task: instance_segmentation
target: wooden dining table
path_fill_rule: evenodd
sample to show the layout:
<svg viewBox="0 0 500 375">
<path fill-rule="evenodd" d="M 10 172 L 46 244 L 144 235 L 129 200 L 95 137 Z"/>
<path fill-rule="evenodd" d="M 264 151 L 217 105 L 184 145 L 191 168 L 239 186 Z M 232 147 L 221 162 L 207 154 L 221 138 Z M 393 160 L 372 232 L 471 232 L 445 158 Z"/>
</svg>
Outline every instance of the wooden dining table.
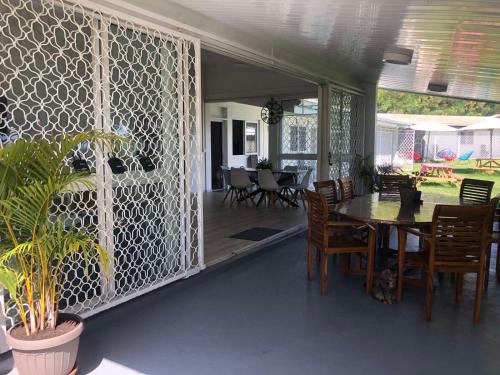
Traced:
<svg viewBox="0 0 500 375">
<path fill-rule="evenodd" d="M 378 193 L 373 193 L 344 201 L 332 206 L 331 211 L 336 214 L 365 223 L 370 224 L 378 228 L 383 225 L 398 225 L 429 228 L 432 223 L 434 209 L 436 205 L 441 204 L 451 205 L 468 204 L 464 202 L 457 196 L 450 196 L 438 194 L 422 194 L 422 204 L 416 204 L 407 206 L 401 204 L 399 197 L 395 198 L 387 198 L 382 196 Z M 415 280 L 404 277 L 405 260 L 405 254 L 401 254 L 398 250 L 398 256 L 397 301 L 401 299 L 401 293 L 403 282 Z M 380 234 L 380 229 L 376 231 Z"/>
</svg>

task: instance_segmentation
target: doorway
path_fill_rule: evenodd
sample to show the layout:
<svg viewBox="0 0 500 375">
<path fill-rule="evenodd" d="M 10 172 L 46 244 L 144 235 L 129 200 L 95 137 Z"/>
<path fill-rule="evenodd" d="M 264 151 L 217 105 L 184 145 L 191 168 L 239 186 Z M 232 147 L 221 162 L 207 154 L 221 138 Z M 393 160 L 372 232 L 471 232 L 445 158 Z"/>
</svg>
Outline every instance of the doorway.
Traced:
<svg viewBox="0 0 500 375">
<path fill-rule="evenodd" d="M 223 180 L 222 171 L 220 167 L 223 163 L 223 153 L 222 149 L 223 143 L 223 132 L 222 130 L 223 126 L 222 122 L 216 121 L 211 121 L 211 164 L 212 186 L 212 190 L 219 190 L 223 189 Z"/>
</svg>

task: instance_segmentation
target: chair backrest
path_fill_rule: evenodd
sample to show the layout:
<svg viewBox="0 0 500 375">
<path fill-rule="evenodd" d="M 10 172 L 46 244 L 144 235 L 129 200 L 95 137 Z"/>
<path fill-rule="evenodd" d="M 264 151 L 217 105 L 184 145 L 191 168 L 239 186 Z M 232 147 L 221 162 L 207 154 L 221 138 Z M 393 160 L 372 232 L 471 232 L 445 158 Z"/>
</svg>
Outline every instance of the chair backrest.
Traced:
<svg viewBox="0 0 500 375">
<path fill-rule="evenodd" d="M 399 192 L 399 187 L 414 187 L 414 183 L 409 175 L 379 175 L 379 192 L 381 196 L 386 197 L 399 197 L 400 193 Z"/>
<path fill-rule="evenodd" d="M 303 175 L 301 180 L 299 184 L 296 186 L 300 189 L 306 189 L 309 187 L 311 175 L 313 170 L 312 169 L 308 169 Z"/>
<path fill-rule="evenodd" d="M 315 181 L 313 184 L 317 193 L 321 193 L 325 198 L 327 202 L 328 207 L 332 207 L 335 204 L 339 202 L 337 191 L 337 186 L 335 180 L 328 180 L 324 181 Z"/>
<path fill-rule="evenodd" d="M 225 187 L 230 186 L 231 186 L 231 171 L 228 169 L 224 167 L 221 167 L 223 174 L 223 176 Z"/>
<path fill-rule="evenodd" d="M 288 171 L 297 172 L 298 170 L 298 166 L 290 165 L 286 165 L 283 169 L 284 171 Z"/>
<path fill-rule="evenodd" d="M 489 181 L 465 178 L 462 182 L 460 190 L 460 198 L 465 202 L 477 204 L 485 204 L 489 202 L 491 197 L 492 189 L 495 182 Z"/>
<path fill-rule="evenodd" d="M 448 205 L 436 205 L 433 216 L 432 233 L 434 244 L 431 248 L 430 261 L 438 264 L 442 267 L 450 266 L 471 266 L 478 265 L 479 261 L 485 256 L 492 225 L 493 213 L 494 207 L 490 204 L 485 205 L 473 205 L 469 206 L 459 205 L 452 206 Z"/>
<path fill-rule="evenodd" d="M 258 155 L 249 155 L 247 160 L 247 164 L 249 168 L 256 168 L 256 167 L 258 163 Z"/>
<path fill-rule="evenodd" d="M 276 191 L 280 189 L 279 185 L 276 181 L 271 170 L 267 169 L 260 169 L 256 172 L 258 172 L 258 183 L 261 189 L 265 190 L 266 191 Z"/>
<path fill-rule="evenodd" d="M 348 199 L 352 199 L 354 196 L 354 185 L 352 180 L 347 178 L 339 178 L 338 180 L 340 197 L 339 197 L 341 201 L 347 200 Z"/>
<path fill-rule="evenodd" d="M 325 224 L 328 220 L 328 207 L 326 199 L 323 194 L 306 190 L 306 194 L 308 203 L 307 207 L 308 217 L 308 239 L 317 246 L 322 247 L 327 246 L 328 242 L 328 230 L 325 230 Z"/>
<path fill-rule="evenodd" d="M 251 187 L 252 183 L 245 169 L 241 168 L 231 168 L 231 185 L 236 188 L 246 188 Z"/>
</svg>

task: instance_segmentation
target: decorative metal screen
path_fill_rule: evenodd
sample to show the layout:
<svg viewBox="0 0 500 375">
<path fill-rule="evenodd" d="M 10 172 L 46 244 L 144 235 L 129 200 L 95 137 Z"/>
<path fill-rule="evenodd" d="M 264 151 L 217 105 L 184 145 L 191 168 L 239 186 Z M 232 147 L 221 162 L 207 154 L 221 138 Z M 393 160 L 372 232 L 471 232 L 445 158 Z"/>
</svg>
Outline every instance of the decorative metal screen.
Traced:
<svg viewBox="0 0 500 375">
<path fill-rule="evenodd" d="M 330 173 L 330 178 L 333 179 L 348 177 L 353 179 L 357 190 L 361 189 L 361 183 L 357 169 L 358 164 L 356 161 L 357 156 L 362 157 L 364 153 L 363 149 L 364 131 L 364 97 L 335 88 L 331 88 L 329 108 L 330 128 L 330 151 L 329 155 Z"/>
<path fill-rule="evenodd" d="M 87 226 L 113 256 L 110 277 L 103 277 L 101 265 L 91 259 L 87 277 L 85 273 L 83 260 L 77 256 L 68 260 L 66 281 L 63 286 L 61 306 L 64 310 L 89 315 L 168 283 L 196 272 L 203 266 L 201 171 L 200 70 L 200 41 L 173 32 L 161 31 L 58 0 L 50 1 L 0 0 L 0 97 L 6 98 L 7 106 L 2 117 L 7 119 L 2 142 L 11 142 L 18 138 L 45 138 L 54 133 L 73 132 L 95 129 L 114 132 L 129 138 L 117 150 L 109 150 L 124 161 L 128 171 L 114 176 L 107 163 L 108 155 L 85 144 L 80 145 L 79 150 L 95 174 L 96 189 L 66 193 L 53 207 L 54 214 L 65 215 L 69 223 Z M 138 155 L 148 155 L 152 160 L 156 169 L 146 173 L 139 162 Z M 16 312 L 9 311 L 9 316 L 14 317 Z"/>
<path fill-rule="evenodd" d="M 316 180 L 317 161 L 317 144 L 318 122 L 318 116 L 316 112 L 309 114 L 301 114 L 285 115 L 281 122 L 281 140 L 280 165 L 283 169 L 286 165 L 297 166 L 301 169 L 314 169 L 310 179 L 311 183 Z"/>
</svg>

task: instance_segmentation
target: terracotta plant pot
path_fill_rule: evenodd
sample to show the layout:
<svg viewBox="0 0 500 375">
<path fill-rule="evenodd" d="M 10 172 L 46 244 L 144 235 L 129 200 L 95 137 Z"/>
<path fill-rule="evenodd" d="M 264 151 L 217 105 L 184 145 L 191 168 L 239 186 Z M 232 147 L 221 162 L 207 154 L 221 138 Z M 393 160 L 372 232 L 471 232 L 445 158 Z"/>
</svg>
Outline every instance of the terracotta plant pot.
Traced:
<svg viewBox="0 0 500 375">
<path fill-rule="evenodd" d="M 63 320 L 73 320 L 79 323 L 72 330 L 56 337 L 38 340 L 23 340 L 17 339 L 11 336 L 12 327 L 7 333 L 6 339 L 8 344 L 12 347 L 13 358 L 19 375 L 67 375 L 71 373 L 74 368 L 77 356 L 79 343 L 79 339 L 84 327 L 82 319 L 76 315 L 64 314 L 59 317 Z"/>
</svg>

